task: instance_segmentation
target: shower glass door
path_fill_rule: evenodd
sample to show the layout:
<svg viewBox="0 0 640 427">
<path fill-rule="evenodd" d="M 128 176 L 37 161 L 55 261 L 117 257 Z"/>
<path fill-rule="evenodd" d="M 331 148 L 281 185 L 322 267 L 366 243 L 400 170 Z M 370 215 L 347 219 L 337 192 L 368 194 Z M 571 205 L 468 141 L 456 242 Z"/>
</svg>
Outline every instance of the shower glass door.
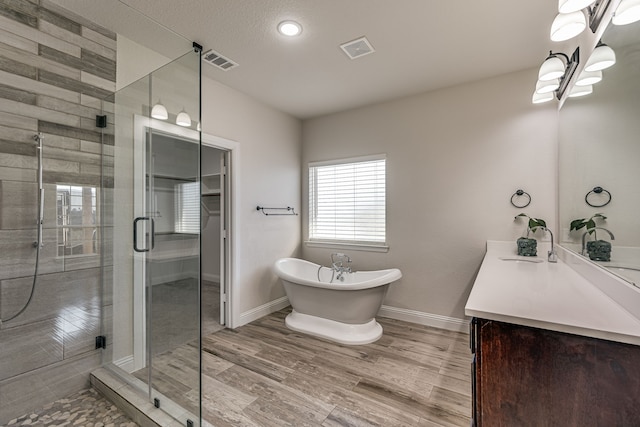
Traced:
<svg viewBox="0 0 640 427">
<path fill-rule="evenodd" d="M 112 162 L 113 177 L 104 206 L 111 236 L 112 263 L 105 262 L 104 275 L 105 289 L 113 303 L 112 315 L 105 319 L 107 343 L 112 345 L 104 364 L 117 373 L 153 403 L 186 425 L 189 420 L 195 425 L 200 425 L 200 135 L 200 53 L 192 51 L 117 92 L 113 104 L 104 106 L 114 111 L 115 131 Z"/>
</svg>

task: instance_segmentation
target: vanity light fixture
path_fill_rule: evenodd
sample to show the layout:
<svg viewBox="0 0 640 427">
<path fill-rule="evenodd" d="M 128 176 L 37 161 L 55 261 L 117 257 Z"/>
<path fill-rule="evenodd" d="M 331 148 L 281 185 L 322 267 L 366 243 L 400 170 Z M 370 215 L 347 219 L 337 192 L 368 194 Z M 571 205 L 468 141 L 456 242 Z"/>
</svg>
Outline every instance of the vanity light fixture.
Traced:
<svg viewBox="0 0 640 427">
<path fill-rule="evenodd" d="M 577 85 L 573 87 L 568 96 L 572 98 L 579 97 L 591 94 L 593 91 L 593 86 L 591 85 L 581 86 L 577 86 Z"/>
<path fill-rule="evenodd" d="M 575 83 L 576 86 L 586 86 L 595 84 L 601 81 L 603 77 L 602 71 L 582 71 L 578 77 Z"/>
<path fill-rule="evenodd" d="M 626 25 L 640 20 L 640 0 L 622 0 L 619 4 L 612 18 L 612 23 L 615 25 Z"/>
<path fill-rule="evenodd" d="M 564 41 L 572 38 L 578 35 L 586 28 L 587 24 L 585 14 L 581 9 L 570 13 L 559 13 L 552 23 L 550 34 L 551 41 Z"/>
<path fill-rule="evenodd" d="M 290 37 L 294 37 L 299 35 L 302 31 L 302 26 L 298 23 L 294 21 L 290 20 L 286 20 L 279 23 L 277 28 L 278 28 L 279 33 L 285 36 Z"/>
<path fill-rule="evenodd" d="M 157 104 L 154 105 L 151 111 L 151 117 L 160 120 L 167 120 L 168 118 L 168 112 L 166 108 L 163 104 L 162 105 L 160 99 Z"/>
<path fill-rule="evenodd" d="M 605 44 L 599 41 L 596 47 L 589 58 L 585 66 L 585 71 L 596 71 L 603 70 L 610 67 L 616 63 L 616 57 L 615 53 L 612 48 Z"/>
<path fill-rule="evenodd" d="M 180 126 L 186 127 L 190 127 L 191 125 L 191 119 L 184 109 L 177 115 L 176 120 L 176 124 Z"/>
<path fill-rule="evenodd" d="M 561 99 L 570 81 L 576 70 L 579 63 L 579 46 L 570 57 L 561 52 L 555 53 L 552 50 L 541 66 L 538 75 L 538 80 L 536 84 L 536 89 L 531 102 L 537 103 L 549 101 L 548 96 L 536 96 L 554 92 L 557 99 Z"/>
</svg>

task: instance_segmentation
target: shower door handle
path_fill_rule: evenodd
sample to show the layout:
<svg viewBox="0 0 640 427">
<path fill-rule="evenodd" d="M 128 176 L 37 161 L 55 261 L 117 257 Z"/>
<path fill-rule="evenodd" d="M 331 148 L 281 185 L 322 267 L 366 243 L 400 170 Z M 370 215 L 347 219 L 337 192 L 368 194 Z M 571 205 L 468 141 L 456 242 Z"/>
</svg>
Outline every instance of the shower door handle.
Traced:
<svg viewBox="0 0 640 427">
<path fill-rule="evenodd" d="M 155 245 L 155 226 L 153 218 L 147 217 L 136 217 L 133 223 L 133 247 L 134 251 L 139 252 L 147 252 L 153 249 Z M 138 221 L 150 221 L 151 227 L 150 233 L 151 235 L 151 247 L 143 248 L 138 247 Z"/>
</svg>

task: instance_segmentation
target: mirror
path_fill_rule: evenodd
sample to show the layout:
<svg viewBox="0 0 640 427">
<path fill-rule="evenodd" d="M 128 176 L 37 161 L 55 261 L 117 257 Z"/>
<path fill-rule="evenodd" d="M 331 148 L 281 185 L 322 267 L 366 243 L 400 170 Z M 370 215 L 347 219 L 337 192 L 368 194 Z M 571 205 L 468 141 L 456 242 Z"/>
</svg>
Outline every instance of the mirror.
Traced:
<svg viewBox="0 0 640 427">
<path fill-rule="evenodd" d="M 561 242 L 564 247 L 579 253 L 583 252 L 583 238 L 586 228 L 570 231 L 570 225 L 573 220 L 590 218 L 596 214 L 602 214 L 606 219 L 595 217 L 596 226 L 610 230 L 615 237 L 612 242 L 606 230 L 595 229 L 595 233 L 585 235 L 585 243 L 597 239 L 611 242 L 610 261 L 593 260 L 598 264 L 640 287 L 640 170 L 640 21 L 626 26 L 609 25 L 601 40 L 616 52 L 616 64 L 603 71 L 603 80 L 594 86 L 592 94 L 578 98 L 569 98 L 560 111 L 559 138 L 559 216 L 561 231 Z M 611 202 L 603 206 L 608 200 L 610 194 Z M 607 190 L 598 192 L 598 187 Z"/>
</svg>

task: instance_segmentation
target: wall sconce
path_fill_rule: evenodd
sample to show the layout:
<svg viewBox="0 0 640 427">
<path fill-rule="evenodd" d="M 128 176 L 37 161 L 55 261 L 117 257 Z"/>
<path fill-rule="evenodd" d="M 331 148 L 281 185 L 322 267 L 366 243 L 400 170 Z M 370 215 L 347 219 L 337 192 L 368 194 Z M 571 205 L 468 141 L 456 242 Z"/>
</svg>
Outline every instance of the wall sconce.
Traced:
<svg viewBox="0 0 640 427">
<path fill-rule="evenodd" d="M 540 93 L 534 92 L 532 98 L 532 103 L 535 104 L 544 103 L 553 100 L 555 96 L 554 96 L 553 92 L 545 93 Z"/>
<path fill-rule="evenodd" d="M 594 34 L 602 20 L 605 13 L 612 0 L 567 0 L 558 0 L 558 9 L 559 13 L 554 20 L 551 27 L 550 35 L 551 41 L 564 41 L 573 38 L 582 32 L 586 26 L 585 9 L 589 18 L 589 26 Z M 616 24 L 616 14 L 620 22 L 630 23 L 640 19 L 640 0 L 622 0 L 613 19 L 613 23 Z"/>
<path fill-rule="evenodd" d="M 578 77 L 575 83 L 576 86 L 587 86 L 595 84 L 601 81 L 603 77 L 602 71 L 582 71 Z"/>
<path fill-rule="evenodd" d="M 627 25 L 640 20 L 640 0 L 622 0 L 619 4 L 612 18 L 612 23 L 615 25 Z"/>
<path fill-rule="evenodd" d="M 154 105 L 151 111 L 151 117 L 156 119 L 163 120 L 167 120 L 168 118 L 168 112 L 166 108 L 163 104 L 162 105 L 160 99 L 157 104 Z"/>
<path fill-rule="evenodd" d="M 191 125 L 191 119 L 190 117 L 183 107 L 183 110 L 177 115 L 176 120 L 176 124 L 180 126 L 186 127 L 190 127 Z"/>
<path fill-rule="evenodd" d="M 532 103 L 538 103 L 550 101 L 554 96 L 535 96 L 541 95 L 555 91 L 555 95 L 557 99 L 561 99 L 570 81 L 576 70 L 579 63 L 579 46 L 573 53 L 570 58 L 562 52 L 554 53 L 551 51 L 541 66 L 538 75 L 538 81 L 536 84 L 536 90 L 532 99 Z"/>
<path fill-rule="evenodd" d="M 568 40 L 580 34 L 587 26 L 585 14 L 581 9 L 570 13 L 559 13 L 552 22 L 550 33 L 551 40 L 556 42 Z"/>
<path fill-rule="evenodd" d="M 596 71 L 603 70 L 610 67 L 616 63 L 616 57 L 615 53 L 612 48 L 605 44 L 599 41 L 591 55 L 585 66 L 585 71 Z"/>
<path fill-rule="evenodd" d="M 577 86 L 577 85 L 573 87 L 569 93 L 568 97 L 575 98 L 575 97 L 579 97 L 591 94 L 593 91 L 593 86 L 591 85 L 581 86 Z"/>
</svg>

